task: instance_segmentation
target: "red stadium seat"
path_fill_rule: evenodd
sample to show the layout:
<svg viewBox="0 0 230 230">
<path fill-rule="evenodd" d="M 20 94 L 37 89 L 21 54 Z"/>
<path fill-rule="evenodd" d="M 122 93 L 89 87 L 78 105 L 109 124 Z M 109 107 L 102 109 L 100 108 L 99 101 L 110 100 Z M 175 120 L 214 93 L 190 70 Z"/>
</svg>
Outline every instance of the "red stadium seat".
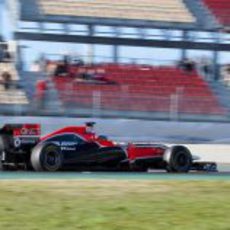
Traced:
<svg viewBox="0 0 230 230">
<path fill-rule="evenodd" d="M 128 111 L 157 112 L 168 112 L 171 110 L 172 102 L 172 95 L 178 95 L 177 108 L 180 113 L 214 115 L 221 115 L 226 114 L 224 110 L 219 104 L 215 96 L 205 81 L 194 71 L 193 73 L 189 73 L 174 67 L 145 67 L 137 65 L 125 65 L 108 64 L 104 65 L 100 65 L 89 68 L 103 68 L 105 72 L 105 77 L 110 80 L 118 84 L 95 84 L 83 82 L 77 82 L 72 78 L 54 77 L 54 81 L 57 88 L 64 103 L 84 107 L 92 107 L 94 102 L 93 98 L 94 92 L 100 92 L 101 95 L 100 102 L 101 109 Z"/>
<path fill-rule="evenodd" d="M 219 22 L 225 26 L 230 26 L 230 1 L 228 0 L 204 0 L 204 2 L 206 5 L 218 20 Z"/>
</svg>

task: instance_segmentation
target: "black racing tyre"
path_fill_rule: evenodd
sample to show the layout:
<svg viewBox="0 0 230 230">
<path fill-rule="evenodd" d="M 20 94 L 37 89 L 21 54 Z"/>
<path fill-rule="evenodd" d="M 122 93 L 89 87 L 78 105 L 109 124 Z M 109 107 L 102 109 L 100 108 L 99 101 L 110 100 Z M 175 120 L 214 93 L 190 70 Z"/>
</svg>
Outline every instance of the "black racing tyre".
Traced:
<svg viewBox="0 0 230 230">
<path fill-rule="evenodd" d="M 33 149 L 31 155 L 31 162 L 32 166 L 35 171 L 48 171 L 53 172 L 57 171 L 61 169 L 63 164 L 63 156 L 60 147 L 52 143 L 43 143 L 41 144 L 40 144 Z"/>
<path fill-rule="evenodd" d="M 0 136 L 0 171 L 4 171 L 4 167 L 3 164 L 2 159 L 4 148 L 4 142 L 2 136 Z"/>
<path fill-rule="evenodd" d="M 4 171 L 8 170 L 7 166 L 4 165 L 1 159 L 0 162 L 0 172 L 3 171 Z M 0 160 L 2 157 L 3 156 L 0 156 Z"/>
<path fill-rule="evenodd" d="M 0 171 L 4 171 L 4 168 L 2 160 L 2 153 L 0 153 Z"/>
<path fill-rule="evenodd" d="M 182 146 L 174 146 L 171 150 L 171 155 L 166 169 L 167 169 L 168 172 L 181 173 L 188 173 L 192 166 L 192 156 L 190 152 L 186 147 Z"/>
</svg>

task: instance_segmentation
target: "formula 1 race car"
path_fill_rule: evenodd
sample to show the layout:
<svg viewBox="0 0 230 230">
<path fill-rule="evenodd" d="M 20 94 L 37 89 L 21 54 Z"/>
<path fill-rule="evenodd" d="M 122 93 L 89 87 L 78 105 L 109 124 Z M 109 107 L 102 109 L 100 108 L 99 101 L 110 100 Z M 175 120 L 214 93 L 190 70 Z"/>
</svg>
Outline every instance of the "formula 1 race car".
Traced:
<svg viewBox="0 0 230 230">
<path fill-rule="evenodd" d="M 8 170 L 12 169 L 17 170 L 23 169 L 27 170 L 44 171 L 59 171 L 70 170 L 93 171 L 97 170 L 110 171 L 146 171 L 149 169 L 164 169 L 170 172 L 181 173 L 185 173 L 191 170 L 208 171 L 216 171 L 216 164 L 211 162 L 200 162 L 190 153 L 189 149 L 184 146 L 180 145 L 169 146 L 160 144 L 134 143 L 120 144 L 108 139 L 106 136 L 97 136 L 93 130 L 95 123 L 90 122 L 82 126 L 75 126 L 62 128 L 45 136 L 41 137 L 41 127 L 37 124 L 9 124 L 0 129 L 0 170 Z"/>
</svg>

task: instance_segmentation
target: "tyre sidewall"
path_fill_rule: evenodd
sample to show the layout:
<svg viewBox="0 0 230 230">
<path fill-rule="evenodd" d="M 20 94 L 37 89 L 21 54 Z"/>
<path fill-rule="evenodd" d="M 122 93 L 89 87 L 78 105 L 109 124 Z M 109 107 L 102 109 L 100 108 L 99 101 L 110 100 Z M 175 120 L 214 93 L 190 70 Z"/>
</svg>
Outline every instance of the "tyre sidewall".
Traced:
<svg viewBox="0 0 230 230">
<path fill-rule="evenodd" d="M 4 169 L 3 163 L 2 160 L 4 148 L 4 141 L 1 135 L 0 137 L 0 171 L 3 171 Z"/>
<path fill-rule="evenodd" d="M 192 157 L 190 151 L 186 148 L 182 146 L 175 146 L 172 150 L 172 152 L 169 163 L 168 168 L 169 171 L 174 172 L 183 173 L 187 173 L 190 169 L 192 165 Z M 180 165 L 179 160 L 180 157 L 184 157 L 184 159 L 185 163 L 182 165 Z"/>
<path fill-rule="evenodd" d="M 40 144 L 33 149 L 31 156 L 31 163 L 35 171 L 47 171 L 54 172 L 59 170 L 62 168 L 63 160 L 63 156 L 60 147 L 52 143 L 44 143 Z M 48 156 L 51 152 L 54 156 L 55 154 L 55 164 L 53 165 L 48 164 L 47 160 Z"/>
</svg>

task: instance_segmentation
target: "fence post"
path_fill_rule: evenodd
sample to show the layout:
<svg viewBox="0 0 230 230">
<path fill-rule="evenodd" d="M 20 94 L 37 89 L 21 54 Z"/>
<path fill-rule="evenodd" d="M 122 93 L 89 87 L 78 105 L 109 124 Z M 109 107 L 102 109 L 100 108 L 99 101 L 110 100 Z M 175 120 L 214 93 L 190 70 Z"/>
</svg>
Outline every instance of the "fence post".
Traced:
<svg viewBox="0 0 230 230">
<path fill-rule="evenodd" d="M 92 108 L 92 114 L 95 118 L 96 115 L 97 117 L 100 116 L 101 112 L 101 91 L 93 91 L 92 98 L 92 103 L 93 101 Z"/>
<path fill-rule="evenodd" d="M 121 95 L 120 100 L 121 104 L 128 104 L 130 103 L 126 103 L 130 101 L 129 92 L 129 85 L 122 85 L 121 88 L 121 93 L 120 97 Z"/>
<path fill-rule="evenodd" d="M 170 120 L 178 121 L 177 120 L 179 119 L 178 108 L 178 94 L 172 94 L 170 97 Z"/>
</svg>

